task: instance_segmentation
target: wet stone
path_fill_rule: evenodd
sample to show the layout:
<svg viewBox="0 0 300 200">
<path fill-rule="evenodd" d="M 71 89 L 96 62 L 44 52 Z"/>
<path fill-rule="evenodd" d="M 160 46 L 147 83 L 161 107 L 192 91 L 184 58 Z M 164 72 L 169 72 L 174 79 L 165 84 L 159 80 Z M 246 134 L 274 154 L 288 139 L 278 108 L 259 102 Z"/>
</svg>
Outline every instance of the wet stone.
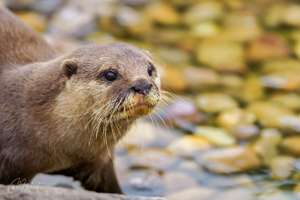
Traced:
<svg viewBox="0 0 300 200">
<path fill-rule="evenodd" d="M 225 72 L 234 72 L 243 73 L 247 71 L 247 68 L 244 62 L 244 51 L 243 47 L 239 44 L 238 43 L 224 42 L 217 40 L 216 40 L 210 39 L 212 40 L 206 40 L 200 43 L 197 48 L 196 53 L 197 62 L 206 64 L 206 65 L 215 69 L 218 71 Z M 214 56 L 217 55 L 219 56 Z"/>
<path fill-rule="evenodd" d="M 230 96 L 226 94 L 220 93 L 202 93 L 201 95 L 197 96 L 196 102 L 199 109 L 207 113 L 215 113 L 220 112 L 228 108 L 237 107 L 238 105 L 238 103 Z"/>
<path fill-rule="evenodd" d="M 137 149 L 132 151 L 128 152 L 128 158 L 132 167 L 147 167 L 165 171 L 171 168 L 172 168 L 178 164 L 180 160 L 181 159 L 173 155 L 166 150 L 152 149 Z"/>
<path fill-rule="evenodd" d="M 198 151 L 209 148 L 212 146 L 211 142 L 206 139 L 203 137 L 195 135 L 188 135 L 190 136 L 185 136 L 177 140 L 176 140 L 168 146 L 167 145 L 167 149 L 174 153 L 175 155 L 184 156 L 191 156 L 195 155 Z"/>
<path fill-rule="evenodd" d="M 206 200 L 214 196 L 219 192 L 215 190 L 210 188 L 200 187 L 193 187 L 195 188 L 190 188 L 176 192 L 170 194 L 166 196 L 167 199 L 174 200 L 197 200 Z"/>
<path fill-rule="evenodd" d="M 270 97 L 270 101 L 281 104 L 290 109 L 295 111 L 299 111 L 300 109 L 300 96 L 298 94 L 294 93 L 286 93 L 288 94 L 282 93 L 283 94 L 278 93 L 280 94 L 276 94 Z"/>
<path fill-rule="evenodd" d="M 186 12 L 183 17 L 185 23 L 189 24 L 193 24 L 198 23 L 202 21 L 208 20 L 217 19 L 221 17 L 223 13 L 223 6 L 220 2 L 216 1 L 205 1 L 207 2 L 202 2 L 190 7 Z"/>
<path fill-rule="evenodd" d="M 247 148 L 245 148 L 240 146 L 238 147 L 231 147 L 212 150 L 205 153 L 196 158 L 198 159 L 197 160 L 200 165 L 204 167 L 208 170 L 215 173 L 224 174 L 240 172 L 255 169 L 261 166 L 260 160 L 259 159 L 254 152 Z"/>
<path fill-rule="evenodd" d="M 270 166 L 273 159 L 274 158 L 279 154 L 278 149 L 278 147 L 282 139 L 282 136 L 280 132 L 276 129 L 264 129 L 261 131 L 260 138 L 249 145 L 250 150 L 251 149 L 262 158 L 263 164 L 266 166 Z"/>
<path fill-rule="evenodd" d="M 237 108 L 230 108 L 223 111 L 220 114 L 217 118 L 216 120 L 218 125 L 225 128 L 229 130 L 231 130 L 237 126 L 238 125 L 249 125 L 254 124 L 255 120 L 256 122 L 256 117 L 253 113 L 245 111 L 241 109 L 236 107 Z"/>
<path fill-rule="evenodd" d="M 247 54 L 250 61 L 260 61 L 266 59 L 277 57 L 286 57 L 290 55 L 291 51 L 289 47 L 285 41 L 281 38 L 275 35 L 264 35 L 250 42 Z"/>
<path fill-rule="evenodd" d="M 169 194 L 174 192 L 183 190 L 195 187 L 198 185 L 197 181 L 192 178 L 184 173 L 178 172 L 169 172 L 164 174 L 164 179 L 166 187 L 166 194 Z"/>
<path fill-rule="evenodd" d="M 162 88 L 164 88 L 172 92 L 181 92 L 187 89 L 187 85 L 186 81 L 183 76 L 180 70 L 173 67 L 171 67 L 167 66 L 163 68 L 161 76 L 161 80 Z"/>
<path fill-rule="evenodd" d="M 195 134 L 201 136 L 205 138 L 212 143 L 217 146 L 231 146 L 235 144 L 236 143 L 236 139 L 228 132 L 224 129 L 215 127 L 207 126 L 198 126 L 195 131 Z"/>
<path fill-rule="evenodd" d="M 195 91 L 200 91 L 204 89 L 207 89 L 207 87 L 213 87 L 218 85 L 220 81 L 220 77 L 214 70 L 207 68 L 200 67 L 198 68 L 195 67 L 191 68 L 186 68 L 183 72 L 184 77 L 189 89 Z"/>
<path fill-rule="evenodd" d="M 127 194 L 133 194 L 141 196 L 161 196 L 165 194 L 165 183 L 163 179 L 159 173 L 157 171 L 153 170 L 131 170 L 127 172 L 122 174 L 121 178 L 119 180 L 121 184 L 121 188 L 124 193 Z"/>
<path fill-rule="evenodd" d="M 288 153 L 289 154 L 297 156 L 300 156 L 300 136 L 292 136 L 290 137 L 284 138 L 280 145 L 280 146 L 284 152 Z"/>
<path fill-rule="evenodd" d="M 290 156 L 278 156 L 274 158 L 273 158 L 270 165 L 271 173 L 272 177 L 276 180 L 283 180 L 287 178 L 291 175 L 294 168 L 295 158 L 294 158 Z"/>
<path fill-rule="evenodd" d="M 292 116 L 295 114 L 291 110 L 279 104 L 277 104 L 265 101 L 258 101 L 250 104 L 246 110 L 255 114 L 260 124 L 265 127 L 274 128 L 278 128 L 282 127 L 282 125 L 280 121 L 280 118 L 286 116 Z"/>
<path fill-rule="evenodd" d="M 244 188 L 240 187 L 242 188 L 237 188 L 229 189 L 223 192 L 222 192 L 218 195 L 215 197 L 211 199 L 213 200 L 236 200 L 240 199 L 245 200 L 257 200 L 257 198 L 256 196 L 257 190 L 255 189 Z"/>
</svg>

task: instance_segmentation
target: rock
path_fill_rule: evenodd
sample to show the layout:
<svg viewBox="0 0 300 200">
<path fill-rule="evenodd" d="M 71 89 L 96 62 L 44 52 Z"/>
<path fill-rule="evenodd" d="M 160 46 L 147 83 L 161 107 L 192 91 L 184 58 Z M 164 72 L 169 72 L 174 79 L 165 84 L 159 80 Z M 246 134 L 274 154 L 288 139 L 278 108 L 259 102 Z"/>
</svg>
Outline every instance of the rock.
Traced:
<svg viewBox="0 0 300 200">
<path fill-rule="evenodd" d="M 198 186 L 197 181 L 195 180 L 191 177 L 183 173 L 179 172 L 169 172 L 165 174 L 164 175 L 164 179 L 166 187 L 166 194 L 174 193 L 174 192 L 183 190 L 191 188 Z"/>
<path fill-rule="evenodd" d="M 198 23 L 192 26 L 190 31 L 190 35 L 195 38 L 205 38 L 215 36 L 219 34 L 220 30 L 220 29 L 215 23 L 209 22 L 200 22 L 202 23 Z"/>
<path fill-rule="evenodd" d="M 178 23 L 179 23 L 180 17 L 176 10 L 175 9 L 171 4 L 162 2 L 154 2 L 149 6 L 147 7 L 147 11 L 149 16 L 156 22 L 165 25 L 174 25 Z"/>
<path fill-rule="evenodd" d="M 162 88 L 164 88 L 171 91 L 172 92 L 181 92 L 187 89 L 187 85 L 186 81 L 183 76 L 180 70 L 179 70 L 174 67 L 167 66 L 163 68 L 161 76 L 161 80 Z"/>
<path fill-rule="evenodd" d="M 254 152 L 247 148 L 246 148 L 240 146 L 236 147 L 231 147 L 218 149 L 209 151 L 201 155 L 197 158 L 198 163 L 202 166 L 203 166 L 208 170 L 212 172 L 222 174 L 235 173 L 255 169 L 261 166 L 261 163 L 259 159 Z"/>
<path fill-rule="evenodd" d="M 141 20 L 141 15 L 134 9 L 130 7 L 126 6 L 121 6 L 120 8 L 119 6 L 117 13 L 115 17 L 116 17 L 116 21 L 118 25 L 129 26 L 133 26 L 139 24 Z"/>
<path fill-rule="evenodd" d="M 273 158 L 271 162 L 270 168 L 271 172 L 271 176 L 276 180 L 280 180 L 281 181 L 288 178 L 291 175 L 294 168 L 295 158 L 294 158 L 290 156 L 278 156 L 274 158 Z"/>
<path fill-rule="evenodd" d="M 167 199 L 172 200 L 197 200 L 206 200 L 212 197 L 218 193 L 219 192 L 213 189 L 202 187 L 193 187 L 195 188 L 191 188 L 184 190 L 172 193 L 166 196 Z"/>
<path fill-rule="evenodd" d="M 236 107 L 232 107 L 234 108 L 229 108 L 225 110 L 222 111 L 219 115 L 216 120 L 216 123 L 220 126 L 229 130 L 231 130 L 237 126 L 238 125 L 253 125 L 256 120 L 256 116 L 252 113 L 241 109 Z"/>
<path fill-rule="evenodd" d="M 294 198 L 288 194 L 284 192 L 280 191 L 272 191 L 274 192 L 263 194 L 262 194 L 256 199 L 259 200 L 294 200 Z"/>
<path fill-rule="evenodd" d="M 263 60 L 271 58 L 282 57 L 286 57 L 290 55 L 291 51 L 289 47 L 285 41 L 281 38 L 279 36 L 273 35 L 264 35 L 250 42 L 249 47 L 247 53 L 247 55 L 250 61 L 254 61 L 254 62 Z"/>
<path fill-rule="evenodd" d="M 300 156 L 300 136 L 290 136 L 292 137 L 288 137 L 284 139 L 283 139 L 282 143 L 280 145 L 284 152 L 285 152 L 292 155 L 299 156 Z"/>
<path fill-rule="evenodd" d="M 85 35 L 93 31 L 96 27 L 97 26 L 93 23 L 95 16 L 92 12 L 89 12 L 82 9 L 76 4 L 69 4 L 61 9 L 52 16 L 50 23 L 50 31 L 55 34 L 64 36 L 66 35 L 70 35 L 80 37 Z"/>
<path fill-rule="evenodd" d="M 283 116 L 279 118 L 279 121 L 281 125 L 280 130 L 285 133 L 288 134 L 300 134 L 300 117 L 298 116 Z"/>
<path fill-rule="evenodd" d="M 251 149 L 261 157 L 265 166 L 270 166 L 273 159 L 274 158 L 278 155 L 278 151 L 277 149 L 282 139 L 282 136 L 280 132 L 276 129 L 265 129 L 261 131 L 261 135 L 259 139 L 255 141 L 251 144 L 249 146 Z"/>
<path fill-rule="evenodd" d="M 32 12 L 19 12 L 15 14 L 20 18 L 20 19 L 31 27 L 36 31 L 40 33 L 44 33 L 46 30 L 47 20 L 45 16 L 38 13 Z"/>
<path fill-rule="evenodd" d="M 225 74 L 221 76 L 220 77 L 220 85 L 228 89 L 237 90 L 240 92 L 239 89 L 241 89 L 243 85 L 243 80 L 240 76 L 232 74 Z"/>
<path fill-rule="evenodd" d="M 239 108 L 230 108 L 221 112 L 219 116 L 217 117 L 216 122 L 218 125 L 226 129 L 232 133 L 238 140 L 250 140 L 258 136 L 259 132 L 259 130 L 257 126 L 253 125 L 256 120 L 256 116 L 253 113 L 245 111 Z"/>
<path fill-rule="evenodd" d="M 300 15 L 300 6 L 296 4 L 292 4 L 288 6 L 286 6 L 285 11 L 283 15 L 283 20 L 286 24 L 298 27 L 300 27 L 300 19 L 299 21 Z"/>
<path fill-rule="evenodd" d="M 258 137 L 260 129 L 255 125 L 238 125 L 230 132 L 240 141 L 249 141 L 254 139 Z"/>
<path fill-rule="evenodd" d="M 223 14 L 223 6 L 221 2 L 215 1 L 204 1 L 206 2 L 201 2 L 197 4 L 190 7 L 189 8 L 184 14 L 183 17 L 184 22 L 188 24 L 195 24 L 204 21 L 206 21 L 220 18 Z"/>
<path fill-rule="evenodd" d="M 265 12 L 263 17 L 264 23 L 267 26 L 272 28 L 277 27 L 283 23 L 283 16 L 285 12 L 285 10 L 286 4 L 282 4 L 278 3 L 277 4 L 273 4 L 268 7 Z"/>
<path fill-rule="evenodd" d="M 17 200 L 32 199 L 55 200 L 59 199 L 70 200 L 79 200 L 96 199 L 115 200 L 119 199 L 126 200 L 166 200 L 165 198 L 155 197 L 149 197 L 133 196 L 117 194 L 112 194 L 100 193 L 89 191 L 78 191 L 67 188 L 50 187 L 42 186 L 41 185 L 29 187 L 25 185 L 14 190 L 14 187 L 2 185 L 0 185 L 0 199 L 12 199 Z M 26 188 L 25 190 L 22 188 Z"/>
<path fill-rule="evenodd" d="M 170 169 L 180 161 L 180 158 L 173 156 L 172 154 L 165 150 L 153 149 L 147 148 L 149 149 L 138 149 L 131 151 L 128 152 L 128 158 L 131 164 L 131 166 L 136 167 L 147 167 L 157 169 L 163 171 Z"/>
<path fill-rule="evenodd" d="M 235 138 L 225 130 L 221 128 L 206 126 L 198 126 L 195 131 L 195 135 L 196 134 L 205 138 L 212 143 L 217 146 L 231 146 L 235 144 L 236 142 Z"/>
<path fill-rule="evenodd" d="M 38 0 L 40 1 L 36 1 L 36 3 L 32 6 L 34 10 L 36 10 L 38 12 L 45 14 L 49 14 L 53 12 L 58 9 L 59 9 L 59 7 L 63 4 L 65 0 L 50 0 L 52 1 L 44 0 Z"/>
<path fill-rule="evenodd" d="M 246 42 L 254 39 L 258 37 L 262 34 L 263 31 L 260 26 L 259 21 L 255 15 L 256 14 L 246 9 L 236 9 L 238 10 L 229 13 L 225 16 L 224 21 L 224 27 L 222 31 L 221 38 L 222 36 L 223 40 L 241 42 Z"/>
<path fill-rule="evenodd" d="M 158 47 L 155 49 L 155 53 L 153 56 L 155 61 L 156 60 L 158 61 L 156 62 L 164 63 L 164 66 L 170 66 L 168 65 L 178 66 L 182 66 L 189 65 L 191 58 L 191 54 L 180 49 L 175 48 L 163 47 Z"/>
<path fill-rule="evenodd" d="M 239 174 L 235 175 L 231 174 L 230 176 L 219 175 L 215 175 L 209 178 L 209 180 L 206 180 L 209 182 L 209 186 L 213 188 L 217 188 L 226 189 L 237 187 L 255 187 L 255 185 L 251 177 L 251 176 L 244 174 Z"/>
<path fill-rule="evenodd" d="M 300 76 L 298 72 L 299 72 L 300 68 L 300 63 L 299 61 L 295 59 L 285 58 L 279 58 L 275 59 L 269 60 L 263 63 L 262 70 L 264 76 L 261 77 L 261 81 L 264 86 L 276 89 L 286 90 L 287 91 L 291 91 L 298 90 L 298 89 L 300 85 Z"/>
<path fill-rule="evenodd" d="M 166 185 L 163 179 L 159 173 L 157 171 L 153 170 L 130 170 L 125 173 L 123 173 L 121 177 L 120 175 L 119 181 L 121 184 L 122 191 L 125 193 L 138 195 L 151 196 L 161 196 L 165 194 L 166 189 Z"/>
<path fill-rule="evenodd" d="M 238 43 L 221 41 L 216 39 L 212 39 L 208 40 L 205 40 L 200 43 L 197 48 L 196 53 L 197 62 L 205 64 L 219 71 L 224 72 L 234 72 L 243 73 L 247 71 L 247 68 L 244 62 L 244 50 L 241 44 Z"/>
<path fill-rule="evenodd" d="M 278 128 L 282 127 L 282 125 L 280 121 L 280 118 L 284 116 L 293 116 L 294 114 L 292 111 L 285 107 L 279 104 L 277 104 L 265 101 L 258 101 L 250 104 L 246 110 L 255 114 L 260 124 L 265 127 L 274 128 Z"/>
<path fill-rule="evenodd" d="M 238 199 L 245 200 L 256 200 L 256 196 L 257 190 L 253 189 L 245 188 L 239 187 L 241 188 L 235 188 L 229 189 L 225 191 L 220 193 L 220 194 L 210 200 L 240 200 Z"/>
<path fill-rule="evenodd" d="M 187 83 L 189 89 L 193 91 L 200 91 L 204 89 L 210 88 L 218 85 L 220 81 L 220 77 L 214 70 L 206 68 L 197 68 L 193 67 L 195 68 L 188 68 L 184 69 L 183 74 L 184 78 Z"/>
<path fill-rule="evenodd" d="M 209 148 L 212 146 L 210 142 L 206 139 L 203 137 L 195 135 L 188 135 L 176 140 L 168 146 L 167 145 L 167 149 L 174 153 L 175 155 L 184 156 L 191 156 L 195 155 L 195 153 L 201 150 Z"/>
<path fill-rule="evenodd" d="M 79 191 L 83 191 L 84 189 L 79 181 L 73 181 L 75 180 L 71 177 L 69 177 L 61 175 L 53 175 L 38 173 L 40 174 L 35 175 L 33 179 L 30 182 L 31 185 L 46 186 L 58 187 L 63 185 L 65 187 L 73 189 Z"/>
<path fill-rule="evenodd" d="M 238 106 L 238 103 L 230 96 L 226 94 L 220 93 L 212 93 L 209 92 L 205 93 L 200 94 L 202 95 L 197 96 L 196 102 L 199 109 L 207 113 L 217 113 L 229 108 L 236 107 Z"/>
<path fill-rule="evenodd" d="M 272 95 L 269 99 L 270 101 L 281 104 L 286 107 L 290 109 L 295 111 L 299 111 L 300 109 L 300 96 L 298 94 L 294 93 L 277 93 L 279 94 Z"/>
<path fill-rule="evenodd" d="M 246 80 L 245 80 L 241 90 L 239 90 L 240 95 L 236 96 L 243 101 L 248 102 L 250 102 L 261 99 L 264 95 L 264 88 L 259 78 L 258 77 L 250 76 L 252 77 L 247 77 Z"/>
</svg>

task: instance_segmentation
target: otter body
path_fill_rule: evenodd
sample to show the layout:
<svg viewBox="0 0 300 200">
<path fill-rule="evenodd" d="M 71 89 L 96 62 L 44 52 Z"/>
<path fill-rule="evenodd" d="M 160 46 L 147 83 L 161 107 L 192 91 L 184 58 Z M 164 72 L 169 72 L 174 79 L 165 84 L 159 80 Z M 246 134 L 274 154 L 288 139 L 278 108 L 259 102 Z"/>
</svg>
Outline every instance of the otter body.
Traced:
<svg viewBox="0 0 300 200">
<path fill-rule="evenodd" d="M 115 174 L 112 161 L 113 149 L 117 141 L 124 136 L 135 120 L 148 114 L 154 109 L 160 99 L 160 82 L 158 73 L 154 65 L 150 54 L 131 45 L 122 43 L 117 43 L 101 45 L 90 45 L 84 46 L 66 55 L 60 55 L 54 50 L 37 34 L 4 8 L 0 6 L 0 166 L 0 184 L 11 184 L 17 177 L 28 182 L 38 173 L 57 173 L 71 176 L 80 181 L 86 189 L 100 192 L 121 193 Z"/>
</svg>

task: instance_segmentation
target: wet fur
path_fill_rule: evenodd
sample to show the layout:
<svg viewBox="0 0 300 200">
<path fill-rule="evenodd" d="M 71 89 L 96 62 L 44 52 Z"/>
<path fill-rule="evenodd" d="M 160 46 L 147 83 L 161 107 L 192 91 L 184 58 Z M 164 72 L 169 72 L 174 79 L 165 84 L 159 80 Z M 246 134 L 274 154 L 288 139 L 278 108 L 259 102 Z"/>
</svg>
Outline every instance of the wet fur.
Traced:
<svg viewBox="0 0 300 200">
<path fill-rule="evenodd" d="M 36 33 L 3 7 L 0 7 L 0 124 L 0 184 L 10 184 L 16 178 L 24 179 L 29 182 L 37 173 L 58 173 L 73 176 L 76 180 L 80 180 L 86 189 L 103 192 L 121 193 L 114 171 L 112 159 L 114 145 L 127 131 L 136 119 L 149 114 L 157 104 L 160 98 L 160 84 L 158 72 L 151 78 L 147 73 L 147 68 L 152 59 L 149 53 L 127 44 L 120 43 L 101 45 L 90 45 L 84 46 L 67 55 L 60 55 L 54 50 Z M 143 82 L 153 84 L 150 94 L 145 97 L 134 95 L 130 89 L 133 84 L 138 84 Z M 121 78 L 111 83 L 109 83 L 103 79 L 102 74 L 106 69 L 113 69 L 119 72 Z M 141 100 L 147 104 L 148 108 L 138 109 L 133 106 Z M 73 64 L 75 68 L 67 68 Z"/>
</svg>

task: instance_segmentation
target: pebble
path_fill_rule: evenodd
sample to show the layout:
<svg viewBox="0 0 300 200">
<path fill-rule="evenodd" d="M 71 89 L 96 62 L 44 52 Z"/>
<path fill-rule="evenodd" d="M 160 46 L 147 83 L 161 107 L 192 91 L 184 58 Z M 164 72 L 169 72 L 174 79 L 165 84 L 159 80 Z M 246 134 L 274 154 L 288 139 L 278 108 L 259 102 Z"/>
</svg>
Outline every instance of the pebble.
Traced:
<svg viewBox="0 0 300 200">
<path fill-rule="evenodd" d="M 264 129 L 261 131 L 260 138 L 249 145 L 250 148 L 261 157 L 264 165 L 266 166 L 270 166 L 273 159 L 274 158 L 279 154 L 278 149 L 278 147 L 282 139 L 282 136 L 280 132 L 276 129 Z"/>
<path fill-rule="evenodd" d="M 166 89 L 167 91 L 176 92 L 174 93 L 181 92 L 187 89 L 187 84 L 186 80 L 183 75 L 181 71 L 179 69 L 169 66 L 167 66 L 163 68 L 161 76 L 161 80 L 162 88 Z"/>
<path fill-rule="evenodd" d="M 165 194 L 166 188 L 165 182 L 163 178 L 160 174 L 160 173 L 154 170 L 130 170 L 125 173 L 123 173 L 120 179 L 118 179 L 121 184 L 121 188 L 124 193 L 127 194 L 134 194 L 140 196 L 161 196 Z"/>
<path fill-rule="evenodd" d="M 289 154 L 297 156 L 300 156 L 300 136 L 289 136 L 291 137 L 284 138 L 281 143 L 280 145 L 284 152 L 288 153 Z"/>
<path fill-rule="evenodd" d="M 173 155 L 166 150 L 155 149 L 151 149 L 149 148 L 147 149 L 137 149 L 128 152 L 128 158 L 130 162 L 132 167 L 147 167 L 155 169 L 164 171 L 168 170 L 172 168 L 178 164 L 181 159 Z"/>
<path fill-rule="evenodd" d="M 290 55 L 291 54 L 291 50 L 287 44 L 281 37 L 274 35 L 264 35 L 250 42 L 247 52 L 248 59 L 255 62 L 267 59 L 279 57 L 286 57 Z"/>
<path fill-rule="evenodd" d="M 221 128 L 214 127 L 208 126 L 198 126 L 195 131 L 195 134 L 201 136 L 205 138 L 212 143 L 217 146 L 231 146 L 235 144 L 236 143 L 236 139 L 229 133 L 225 130 Z"/>
<path fill-rule="evenodd" d="M 154 3 L 147 7 L 147 10 L 148 14 L 155 22 L 166 25 L 174 25 L 178 23 L 179 23 L 180 17 L 178 13 L 177 13 L 175 9 L 171 4 L 163 2 L 152 2 Z"/>
<path fill-rule="evenodd" d="M 197 47 L 196 52 L 196 57 L 198 62 L 206 64 L 206 65 L 215 69 L 218 71 L 223 72 L 234 72 L 243 73 L 247 71 L 247 68 L 244 62 L 244 50 L 243 48 L 240 44 L 236 43 L 228 42 L 224 42 L 217 40 L 209 39 L 211 40 L 206 40 L 201 42 Z M 217 56 L 214 55 L 219 55 Z"/>
<path fill-rule="evenodd" d="M 166 196 L 167 199 L 172 200 L 206 200 L 214 196 L 219 192 L 215 190 L 210 188 L 200 187 L 193 187 L 195 188 L 190 188 L 176 192 L 170 194 Z"/>
<path fill-rule="evenodd" d="M 166 187 L 166 194 L 170 194 L 175 192 L 195 187 L 198 185 L 197 181 L 192 178 L 184 173 L 178 172 L 168 172 L 164 174 L 164 179 Z"/>
<path fill-rule="evenodd" d="M 248 106 L 246 110 L 255 114 L 260 124 L 265 127 L 272 128 L 278 128 L 282 127 L 282 123 L 280 122 L 280 118 L 284 116 L 292 116 L 294 115 L 293 111 L 282 105 L 270 102 L 264 101 L 256 101 L 258 102 L 253 102 Z"/>
<path fill-rule="evenodd" d="M 198 163 L 202 166 L 203 166 L 208 170 L 212 172 L 220 174 L 224 174 L 235 173 L 255 169 L 261 166 L 261 163 L 259 159 L 254 152 L 249 149 L 244 147 L 238 146 L 239 147 L 234 147 L 222 148 L 208 151 L 198 157 L 197 158 Z"/>
<path fill-rule="evenodd" d="M 300 96 L 298 94 L 294 93 L 279 93 L 274 95 L 273 94 L 270 98 L 270 101 L 281 104 L 286 107 L 290 109 L 295 111 L 299 111 L 300 109 Z"/>
<path fill-rule="evenodd" d="M 271 175 L 275 180 L 282 180 L 286 179 L 291 175 L 294 168 L 295 158 L 294 158 L 290 156 L 278 156 L 272 159 L 270 167 Z"/>
<path fill-rule="evenodd" d="M 187 157 L 195 155 L 198 151 L 212 147 L 212 146 L 211 142 L 204 138 L 205 137 L 194 135 L 189 135 L 178 139 L 179 140 L 176 140 L 166 147 L 166 148 L 176 155 L 183 156 L 187 156 Z"/>
<path fill-rule="evenodd" d="M 206 2 L 201 2 L 191 7 L 184 13 L 183 18 L 184 22 L 188 24 L 195 24 L 203 21 L 216 19 L 220 18 L 223 14 L 223 6 L 220 2 L 216 1 L 204 1 Z"/>
<path fill-rule="evenodd" d="M 191 67 L 184 69 L 183 74 L 184 78 L 187 83 L 188 89 L 194 91 L 199 91 L 216 86 L 220 83 L 220 77 L 218 73 L 211 69 L 202 67 Z"/>
<path fill-rule="evenodd" d="M 235 107 L 239 106 L 238 105 L 237 101 L 230 96 L 226 94 L 222 93 L 218 93 L 208 92 L 207 93 L 203 93 L 197 96 L 196 101 L 197 105 L 200 110 L 205 112 L 208 113 L 217 113 L 229 108 Z"/>
<path fill-rule="evenodd" d="M 235 128 L 238 125 L 252 125 L 256 121 L 256 117 L 253 113 L 245 111 L 242 109 L 235 107 L 234 108 L 230 108 L 225 110 L 220 113 L 216 120 L 216 123 L 220 126 L 227 129 L 227 130 L 231 130 Z"/>
<path fill-rule="evenodd" d="M 253 189 L 245 188 L 239 187 L 241 188 L 235 188 L 229 189 L 225 191 L 220 193 L 220 194 L 210 200 L 257 200 L 256 196 L 257 190 Z"/>
</svg>

